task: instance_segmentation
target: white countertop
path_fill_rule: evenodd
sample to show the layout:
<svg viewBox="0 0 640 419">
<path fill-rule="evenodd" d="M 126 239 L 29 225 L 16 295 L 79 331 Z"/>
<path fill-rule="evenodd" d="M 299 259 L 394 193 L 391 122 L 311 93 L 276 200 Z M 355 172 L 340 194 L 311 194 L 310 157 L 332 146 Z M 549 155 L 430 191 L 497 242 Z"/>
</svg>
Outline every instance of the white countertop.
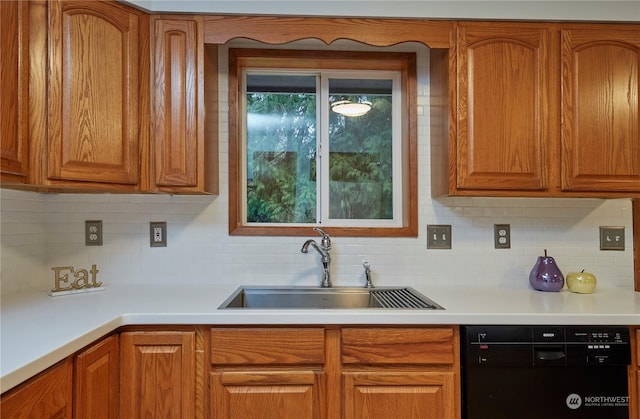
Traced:
<svg viewBox="0 0 640 419">
<path fill-rule="evenodd" d="M 446 310 L 387 310 L 383 309 L 347 310 L 217 310 L 218 306 L 236 289 L 236 285 L 164 285 L 150 284 L 128 286 L 120 285 L 106 286 L 103 292 L 51 297 L 44 290 L 11 294 L 2 297 L 0 312 L 0 392 L 4 392 L 105 335 L 124 325 L 185 324 L 262 324 L 404 324 L 409 325 L 520 324 L 615 325 L 640 325 L 640 293 L 630 288 L 598 288 L 594 294 L 575 294 L 565 290 L 558 293 L 546 293 L 528 289 L 436 287 L 424 286 L 414 288 L 444 307 Z"/>
</svg>

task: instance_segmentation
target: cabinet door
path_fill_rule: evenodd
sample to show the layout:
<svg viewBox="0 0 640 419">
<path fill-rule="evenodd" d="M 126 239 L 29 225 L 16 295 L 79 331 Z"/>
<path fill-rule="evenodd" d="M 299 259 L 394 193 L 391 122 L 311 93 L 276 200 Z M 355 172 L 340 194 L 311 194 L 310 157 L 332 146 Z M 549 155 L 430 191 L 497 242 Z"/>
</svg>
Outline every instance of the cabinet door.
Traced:
<svg viewBox="0 0 640 419">
<path fill-rule="evenodd" d="M 195 332 L 146 332 L 123 332 L 120 337 L 121 351 L 120 396 L 120 418 L 151 419 L 161 418 L 166 419 L 195 418 L 195 356 Z"/>
<path fill-rule="evenodd" d="M 118 419 L 119 371 L 119 358 L 118 335 L 112 335 L 75 356 L 74 364 L 74 417 L 79 418 L 106 419 Z"/>
<path fill-rule="evenodd" d="M 630 370 L 630 384 L 629 388 L 630 394 L 629 393 L 630 399 L 629 403 L 631 415 L 631 419 L 640 419 L 640 369 Z"/>
<path fill-rule="evenodd" d="M 2 91 L 0 98 L 0 128 L 1 138 L 0 161 L 1 181 L 24 183 L 27 181 L 28 167 L 28 34 L 29 29 L 28 18 L 28 2 L 11 0 L 0 2 L 0 84 Z"/>
<path fill-rule="evenodd" d="M 640 192 L 640 97 L 638 93 L 640 74 L 640 30 L 637 26 L 628 30 L 605 29 L 562 30 L 562 186 L 564 190 L 577 191 L 605 191 Z"/>
<path fill-rule="evenodd" d="M 344 419 L 455 419 L 457 415 L 455 405 L 454 373 L 439 372 L 399 371 L 387 372 L 347 372 L 343 373 L 344 381 Z"/>
<path fill-rule="evenodd" d="M 114 2 L 53 0 L 49 4 L 49 76 L 48 143 L 48 179 L 130 185 L 137 185 L 140 180 L 140 161 L 138 93 L 139 85 L 145 81 L 139 78 L 139 17 L 137 11 L 122 6 Z"/>
<path fill-rule="evenodd" d="M 0 406 L 1 415 L 3 419 L 32 419 L 36 418 L 57 419 L 72 419 L 72 361 L 68 359 L 43 372 L 34 378 L 14 389 L 2 395 Z"/>
<path fill-rule="evenodd" d="M 204 158 L 203 103 L 203 42 L 199 22 L 194 19 L 169 19 L 159 18 L 154 21 L 154 67 L 152 135 L 153 143 L 153 164 L 155 184 L 158 188 L 195 187 L 202 183 Z"/>
<path fill-rule="evenodd" d="M 549 31 L 543 27 L 513 26 L 506 24 L 461 24 L 458 29 L 457 72 L 457 137 L 455 165 L 457 171 L 456 184 L 457 189 L 486 190 L 543 190 L 547 188 L 546 160 L 548 151 L 549 131 L 548 121 L 549 83 Z"/>
<path fill-rule="evenodd" d="M 630 417 L 632 419 L 640 419 L 640 328 L 636 328 L 635 331 L 632 327 L 632 364 L 629 370 L 629 395 Z"/>
<path fill-rule="evenodd" d="M 212 417 L 223 419 L 317 419 L 324 418 L 324 374 L 320 371 L 306 370 L 300 371 L 248 370 L 215 372 L 211 375 Z"/>
</svg>

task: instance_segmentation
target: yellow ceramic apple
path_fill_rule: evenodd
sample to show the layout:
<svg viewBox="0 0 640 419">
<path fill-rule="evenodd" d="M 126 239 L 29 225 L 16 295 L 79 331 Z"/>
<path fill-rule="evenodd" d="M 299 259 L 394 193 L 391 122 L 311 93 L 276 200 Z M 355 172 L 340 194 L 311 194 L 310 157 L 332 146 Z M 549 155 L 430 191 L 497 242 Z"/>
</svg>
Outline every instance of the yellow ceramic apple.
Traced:
<svg viewBox="0 0 640 419">
<path fill-rule="evenodd" d="M 586 294 L 594 292 L 596 285 L 596 278 L 593 274 L 586 272 L 585 273 L 583 269 L 581 272 L 569 272 L 566 276 L 567 285 L 570 291 L 577 293 L 582 293 Z"/>
</svg>

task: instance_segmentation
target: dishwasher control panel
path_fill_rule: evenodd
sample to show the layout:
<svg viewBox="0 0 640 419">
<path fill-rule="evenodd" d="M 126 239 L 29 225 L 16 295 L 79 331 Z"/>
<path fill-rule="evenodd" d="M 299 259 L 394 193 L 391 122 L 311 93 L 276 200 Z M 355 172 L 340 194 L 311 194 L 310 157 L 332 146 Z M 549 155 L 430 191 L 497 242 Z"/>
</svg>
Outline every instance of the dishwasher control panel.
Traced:
<svg viewBox="0 0 640 419">
<path fill-rule="evenodd" d="M 631 362 L 629 328 L 613 326 L 466 326 L 462 337 L 467 366 L 499 365 L 506 366 L 546 366 L 627 365 Z"/>
</svg>

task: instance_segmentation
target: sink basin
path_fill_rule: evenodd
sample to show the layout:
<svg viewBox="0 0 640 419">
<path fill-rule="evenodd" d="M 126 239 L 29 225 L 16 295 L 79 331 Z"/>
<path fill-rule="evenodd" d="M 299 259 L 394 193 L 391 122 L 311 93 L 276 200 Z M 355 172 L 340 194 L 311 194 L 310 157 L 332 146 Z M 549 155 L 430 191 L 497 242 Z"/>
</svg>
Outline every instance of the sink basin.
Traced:
<svg viewBox="0 0 640 419">
<path fill-rule="evenodd" d="M 284 287 L 273 286 L 269 287 L 239 287 L 218 309 L 355 309 L 372 308 L 395 309 L 444 309 L 410 287 L 389 287 L 367 288 L 345 287 L 324 288 L 316 287 Z"/>
</svg>

